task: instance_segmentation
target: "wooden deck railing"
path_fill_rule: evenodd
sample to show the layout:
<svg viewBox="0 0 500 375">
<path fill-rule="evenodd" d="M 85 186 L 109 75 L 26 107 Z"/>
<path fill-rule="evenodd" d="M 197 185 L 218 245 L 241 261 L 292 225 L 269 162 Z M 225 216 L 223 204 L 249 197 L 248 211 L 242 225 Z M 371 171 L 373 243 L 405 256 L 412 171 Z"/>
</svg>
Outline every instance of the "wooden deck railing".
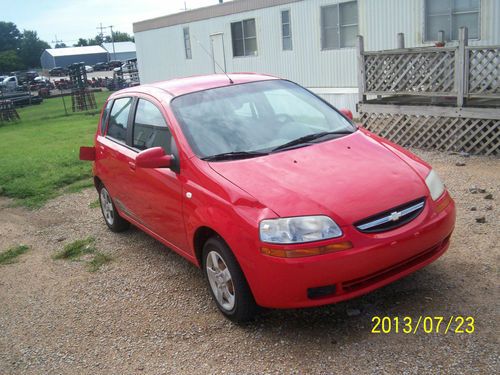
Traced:
<svg viewBox="0 0 500 375">
<path fill-rule="evenodd" d="M 432 47 L 404 48 L 404 38 L 402 34 L 398 35 L 398 49 L 381 51 L 364 51 L 363 36 L 358 36 L 358 68 L 359 102 L 366 102 L 366 95 L 389 95 L 393 96 L 404 95 L 412 95 L 438 97 L 443 96 L 455 96 L 457 100 L 457 106 L 462 108 L 468 98 L 500 98 L 500 46 L 468 46 L 467 28 L 460 28 L 458 45 L 451 47 Z"/>
</svg>

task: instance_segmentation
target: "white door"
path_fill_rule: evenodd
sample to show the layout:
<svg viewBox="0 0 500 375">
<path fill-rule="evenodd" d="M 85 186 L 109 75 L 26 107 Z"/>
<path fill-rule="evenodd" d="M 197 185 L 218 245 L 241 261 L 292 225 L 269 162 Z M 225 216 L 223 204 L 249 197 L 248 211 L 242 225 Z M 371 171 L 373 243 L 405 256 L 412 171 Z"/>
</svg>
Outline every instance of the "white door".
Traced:
<svg viewBox="0 0 500 375">
<path fill-rule="evenodd" d="M 211 45 L 213 60 L 213 65 L 214 73 L 222 73 L 226 72 L 226 65 L 224 45 L 223 33 L 218 33 L 210 35 Z"/>
</svg>

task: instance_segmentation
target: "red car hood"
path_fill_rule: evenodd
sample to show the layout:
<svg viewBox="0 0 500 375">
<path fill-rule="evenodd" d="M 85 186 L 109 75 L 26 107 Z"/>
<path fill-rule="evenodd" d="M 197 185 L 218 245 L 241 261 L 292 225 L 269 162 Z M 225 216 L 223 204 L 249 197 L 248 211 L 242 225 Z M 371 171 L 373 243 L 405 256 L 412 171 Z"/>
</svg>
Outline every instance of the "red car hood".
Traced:
<svg viewBox="0 0 500 375">
<path fill-rule="evenodd" d="M 429 194 L 422 178 L 409 165 L 380 143 L 360 131 L 352 134 L 341 138 L 316 144 L 310 146 L 249 159 L 210 163 L 211 168 L 231 182 L 241 188 L 282 217 L 321 214 L 330 216 L 341 225 L 346 225 Z"/>
</svg>

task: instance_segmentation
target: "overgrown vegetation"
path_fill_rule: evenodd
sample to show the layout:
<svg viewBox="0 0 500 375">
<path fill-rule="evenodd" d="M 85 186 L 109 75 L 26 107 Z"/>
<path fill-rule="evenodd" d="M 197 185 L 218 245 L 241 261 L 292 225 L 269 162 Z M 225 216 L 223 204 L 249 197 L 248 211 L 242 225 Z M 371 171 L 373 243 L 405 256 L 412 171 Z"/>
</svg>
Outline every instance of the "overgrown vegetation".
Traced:
<svg viewBox="0 0 500 375">
<path fill-rule="evenodd" d="M 91 174 L 91 163 L 79 161 L 79 146 L 92 144 L 99 116 L 96 110 L 93 116 L 85 113 L 76 113 L 65 116 L 64 110 L 61 98 L 46 99 L 42 104 L 18 109 L 21 121 L 0 124 L 0 166 L 0 194 L 13 198 L 20 204 L 30 208 L 37 208 L 41 206 L 48 200 L 64 192 L 73 192 L 92 185 Z M 95 94 L 98 108 L 101 108 L 109 93 L 104 92 Z M 68 97 L 65 98 L 68 106 Z"/>
<path fill-rule="evenodd" d="M 99 199 L 96 199 L 96 200 L 90 203 L 89 206 L 92 210 L 93 209 L 100 207 L 100 203 Z"/>
<path fill-rule="evenodd" d="M 113 260 L 110 256 L 98 251 L 95 245 L 95 237 L 89 237 L 85 239 L 78 240 L 66 245 L 64 249 L 54 255 L 53 259 L 57 260 L 62 259 L 76 261 L 81 261 L 81 258 L 86 255 L 91 255 L 91 259 L 86 261 L 87 269 L 91 272 L 96 272 L 105 264 Z"/>
<path fill-rule="evenodd" d="M 29 247 L 25 245 L 19 245 L 14 247 L 13 247 L 4 252 L 0 253 L 0 264 L 4 265 L 14 263 L 18 261 L 17 257 L 23 254 L 29 250 Z"/>
</svg>

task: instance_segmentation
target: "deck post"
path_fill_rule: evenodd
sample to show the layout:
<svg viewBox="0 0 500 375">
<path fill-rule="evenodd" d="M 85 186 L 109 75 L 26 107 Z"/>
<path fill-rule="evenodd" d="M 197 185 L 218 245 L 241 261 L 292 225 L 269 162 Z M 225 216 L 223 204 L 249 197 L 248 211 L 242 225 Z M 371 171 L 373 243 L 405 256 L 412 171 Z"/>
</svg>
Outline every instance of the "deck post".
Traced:
<svg viewBox="0 0 500 375">
<path fill-rule="evenodd" d="M 404 33 L 398 33 L 397 36 L 397 49 L 404 49 L 405 47 Z"/>
<path fill-rule="evenodd" d="M 439 31 L 438 32 L 438 42 L 440 43 L 444 43 L 444 32 L 445 31 L 441 30 Z"/>
<path fill-rule="evenodd" d="M 468 66 L 466 66 L 466 55 L 467 51 L 465 47 L 468 45 L 468 31 L 466 27 L 461 27 L 459 30 L 459 36 L 456 60 L 455 71 L 455 75 L 457 94 L 457 107 L 463 107 L 465 99 L 466 93 L 466 88 L 465 84 L 466 80 L 466 74 L 468 74 Z"/>
<path fill-rule="evenodd" d="M 361 103 L 366 100 L 366 95 L 364 95 L 365 91 L 366 83 L 366 75 L 364 57 L 364 43 L 363 36 L 359 35 L 357 37 L 357 52 L 358 74 L 358 102 Z"/>
</svg>

